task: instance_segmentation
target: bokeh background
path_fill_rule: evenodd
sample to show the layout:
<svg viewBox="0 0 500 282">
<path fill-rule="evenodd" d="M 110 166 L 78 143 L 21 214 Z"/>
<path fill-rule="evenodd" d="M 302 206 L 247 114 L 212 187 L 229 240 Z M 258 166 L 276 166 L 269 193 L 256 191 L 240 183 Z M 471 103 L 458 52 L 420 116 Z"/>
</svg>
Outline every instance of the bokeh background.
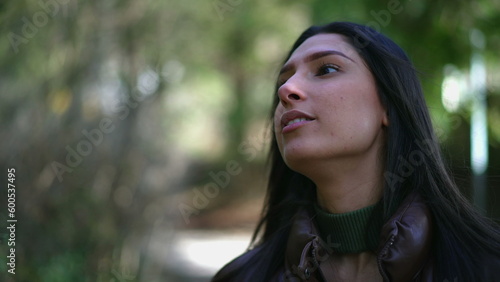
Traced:
<svg viewBox="0 0 500 282">
<path fill-rule="evenodd" d="M 369 25 L 388 35 L 405 49 L 419 70 L 436 129 L 454 176 L 466 195 L 473 200 L 477 179 L 485 179 L 485 201 L 475 202 L 491 217 L 500 219 L 500 90 L 500 0 L 380 0 L 340 1 L 192 0 L 188 1 L 76 0 L 21 0 L 0 2 L 0 161 L 2 186 L 0 196 L 0 281 L 208 281 L 215 271 L 246 248 L 263 204 L 266 181 L 266 154 L 269 141 L 269 116 L 274 80 L 283 58 L 297 36 L 310 25 L 345 20 Z M 7 168 L 16 168 L 16 275 L 7 274 Z M 490 158 L 471 159 L 471 134 L 488 146 L 480 148 Z M 487 165 L 482 178 L 473 177 L 473 166 Z M 479 127 L 470 125 L 475 112 L 479 115 Z"/>
</svg>

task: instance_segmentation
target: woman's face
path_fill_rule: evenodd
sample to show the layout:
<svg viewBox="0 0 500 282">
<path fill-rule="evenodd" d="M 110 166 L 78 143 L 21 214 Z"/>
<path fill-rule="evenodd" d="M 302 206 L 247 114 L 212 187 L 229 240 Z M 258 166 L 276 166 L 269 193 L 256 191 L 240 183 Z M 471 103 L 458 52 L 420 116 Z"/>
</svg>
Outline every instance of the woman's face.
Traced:
<svg viewBox="0 0 500 282">
<path fill-rule="evenodd" d="M 310 161 L 341 160 L 353 157 L 359 157 L 379 149 L 384 141 L 383 127 L 388 125 L 386 112 L 379 99 L 374 78 L 362 59 L 351 45 L 339 34 L 319 34 L 309 38 L 296 49 L 282 68 L 279 78 L 280 86 L 278 90 L 279 100 L 274 117 L 275 134 L 282 157 L 290 168 L 295 169 L 301 166 L 311 164 Z"/>
</svg>

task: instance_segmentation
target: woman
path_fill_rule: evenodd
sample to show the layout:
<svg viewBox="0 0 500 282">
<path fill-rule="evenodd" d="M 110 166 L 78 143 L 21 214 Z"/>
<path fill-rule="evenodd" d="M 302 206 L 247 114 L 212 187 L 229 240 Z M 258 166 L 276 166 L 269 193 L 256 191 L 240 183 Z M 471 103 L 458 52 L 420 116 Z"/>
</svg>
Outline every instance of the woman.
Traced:
<svg viewBox="0 0 500 282">
<path fill-rule="evenodd" d="M 271 168 L 266 205 L 263 216 L 256 229 L 252 241 L 254 248 L 229 263 L 214 277 L 213 281 L 493 281 L 499 273 L 500 233 L 496 225 L 479 214 L 460 193 L 447 171 L 443 161 L 416 73 L 404 51 L 387 37 L 365 26 L 344 22 L 335 22 L 326 25 L 307 29 L 294 44 L 279 74 L 273 111 L 274 131 L 270 154 Z"/>
</svg>

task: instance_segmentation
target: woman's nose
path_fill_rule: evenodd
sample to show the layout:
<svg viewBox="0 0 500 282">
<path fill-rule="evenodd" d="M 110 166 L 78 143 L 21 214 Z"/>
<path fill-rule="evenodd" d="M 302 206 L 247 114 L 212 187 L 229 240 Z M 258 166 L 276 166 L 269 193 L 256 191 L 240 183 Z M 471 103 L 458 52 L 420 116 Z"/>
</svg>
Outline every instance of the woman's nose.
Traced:
<svg viewBox="0 0 500 282">
<path fill-rule="evenodd" d="M 283 106 L 285 106 L 301 101 L 305 100 L 307 96 L 303 90 L 301 90 L 300 83 L 299 79 L 295 78 L 291 77 L 293 78 L 288 79 L 284 84 L 279 87 L 278 92 L 279 99 Z"/>
</svg>

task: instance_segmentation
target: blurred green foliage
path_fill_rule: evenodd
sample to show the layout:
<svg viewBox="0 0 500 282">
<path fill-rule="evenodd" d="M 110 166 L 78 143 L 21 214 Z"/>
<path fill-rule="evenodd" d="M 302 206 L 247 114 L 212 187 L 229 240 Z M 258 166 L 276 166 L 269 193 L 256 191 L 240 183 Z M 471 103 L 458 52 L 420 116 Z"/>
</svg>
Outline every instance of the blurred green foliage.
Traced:
<svg viewBox="0 0 500 282">
<path fill-rule="evenodd" d="M 208 171 L 224 166 L 229 159 L 240 160 L 245 172 L 232 182 L 205 210 L 215 210 L 224 206 L 228 199 L 244 199 L 255 191 L 261 196 L 262 188 L 252 190 L 252 186 L 264 186 L 264 178 L 265 150 L 259 149 L 258 156 L 247 163 L 237 147 L 247 141 L 256 139 L 267 126 L 275 74 L 295 38 L 308 26 L 338 20 L 346 20 L 371 25 L 392 38 L 406 50 L 421 72 L 427 100 L 451 165 L 466 193 L 470 194 L 469 157 L 469 128 L 470 109 L 466 106 L 453 113 L 446 112 L 441 102 L 441 88 L 444 67 L 450 63 L 467 74 L 472 51 L 468 34 L 474 28 L 481 30 L 486 38 L 485 55 L 488 73 L 487 93 L 490 140 L 490 198 L 492 203 L 500 200 L 494 193 L 500 173 L 500 79 L 498 51 L 500 47 L 500 0 L 460 0 L 292 1 L 236 0 L 184 1 L 130 1 L 23 0 L 1 2 L 0 7 L 0 106 L 0 166 L 5 176 L 7 168 L 16 167 L 16 217 L 18 221 L 16 233 L 16 276 L 6 274 L 6 228 L 1 228 L 0 265 L 2 281 L 65 281 L 160 281 L 168 276 L 162 268 L 162 262 L 151 258 L 148 240 L 159 231 L 175 228 L 191 228 L 183 223 L 177 207 L 180 202 L 189 203 L 192 187 L 208 182 Z M 0 227 L 6 223 L 6 192 L 3 188 L 0 197 Z M 490 205 L 487 210 L 493 216 L 500 217 L 500 208 Z M 257 138 L 256 149 L 266 142 Z"/>
</svg>

